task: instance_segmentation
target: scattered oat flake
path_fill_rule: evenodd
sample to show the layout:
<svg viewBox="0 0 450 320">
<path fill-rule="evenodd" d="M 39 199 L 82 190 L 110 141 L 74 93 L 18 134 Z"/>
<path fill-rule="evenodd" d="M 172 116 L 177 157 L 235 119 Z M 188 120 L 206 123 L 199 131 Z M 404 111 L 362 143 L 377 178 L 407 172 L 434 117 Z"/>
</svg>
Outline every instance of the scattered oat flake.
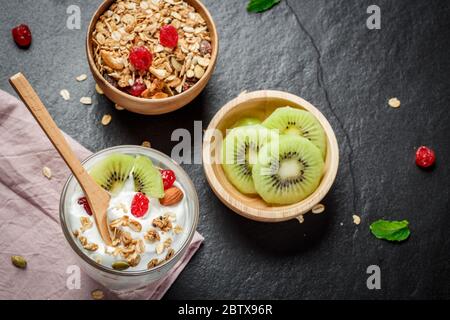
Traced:
<svg viewBox="0 0 450 320">
<path fill-rule="evenodd" d="M 86 74 L 82 74 L 77 77 L 76 78 L 77 81 L 80 82 L 81 82 L 87 79 L 87 75 Z"/>
<path fill-rule="evenodd" d="M 48 179 L 50 180 L 52 176 L 52 172 L 50 168 L 45 166 L 44 166 L 42 170 L 43 175 Z"/>
<path fill-rule="evenodd" d="M 80 100 L 81 103 L 85 105 L 90 105 L 92 104 L 92 100 L 91 97 L 82 97 Z"/>
<path fill-rule="evenodd" d="M 68 90 L 66 89 L 64 89 L 60 91 L 60 94 L 65 101 L 70 100 L 70 94 Z"/>
<path fill-rule="evenodd" d="M 115 105 L 115 109 L 120 111 L 125 109 L 124 108 L 124 107 L 121 106 L 116 103 Z"/>
<path fill-rule="evenodd" d="M 161 254 L 164 250 L 165 246 L 164 248 L 164 243 L 158 243 L 158 244 L 155 249 L 155 250 L 157 254 Z"/>
<path fill-rule="evenodd" d="M 325 211 L 325 207 L 324 205 L 319 203 L 320 204 L 316 204 L 312 209 L 312 213 L 315 214 L 319 214 Z"/>
<path fill-rule="evenodd" d="M 296 219 L 300 222 L 298 223 L 303 223 L 304 222 L 304 218 L 303 215 L 298 216 Z"/>
<path fill-rule="evenodd" d="M 353 215 L 352 218 L 353 216 L 353 220 L 354 224 L 359 225 L 361 221 L 361 218 L 357 215 Z"/>
<path fill-rule="evenodd" d="M 107 125 L 111 122 L 112 118 L 113 117 L 109 114 L 105 114 L 102 118 L 101 121 L 102 125 L 106 126 Z"/>
<path fill-rule="evenodd" d="M 95 300 L 102 300 L 104 297 L 104 292 L 98 289 L 97 290 L 93 290 L 91 293 L 92 298 Z"/>
<path fill-rule="evenodd" d="M 390 107 L 395 108 L 401 107 L 400 106 L 400 100 L 398 100 L 398 99 L 394 97 L 394 98 L 389 99 L 388 103 Z"/>
<path fill-rule="evenodd" d="M 151 147 L 151 143 L 148 141 L 143 141 L 141 145 L 141 146 L 149 148 Z"/>
<path fill-rule="evenodd" d="M 96 92 L 101 95 L 105 94 L 104 93 L 103 91 L 97 83 L 95 86 L 95 88 Z"/>
</svg>

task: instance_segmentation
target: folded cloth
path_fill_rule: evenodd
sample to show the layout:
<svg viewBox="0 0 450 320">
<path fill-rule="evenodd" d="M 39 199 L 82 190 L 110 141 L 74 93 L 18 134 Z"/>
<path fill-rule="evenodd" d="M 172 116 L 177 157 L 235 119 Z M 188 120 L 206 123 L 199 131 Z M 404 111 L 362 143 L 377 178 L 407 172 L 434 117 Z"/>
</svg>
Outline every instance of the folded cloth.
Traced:
<svg viewBox="0 0 450 320">
<path fill-rule="evenodd" d="M 140 289 L 120 294 L 109 291 L 80 271 L 79 289 L 73 278 L 77 273 L 75 256 L 63 235 L 59 221 L 59 198 L 64 183 L 70 173 L 67 167 L 26 108 L 20 101 L 0 89 L 0 266 L 0 299 L 91 299 L 91 292 L 96 289 L 102 290 L 109 299 L 160 299 L 176 279 L 204 240 L 200 234 L 196 233 L 184 256 L 168 275 L 157 282 Z M 67 135 L 66 139 L 80 159 L 86 158 L 91 153 Z M 22 255 L 28 263 L 26 270 L 15 268 L 11 262 L 11 255 Z M 44 165 L 52 170 L 52 179 L 47 179 L 42 172 Z"/>
</svg>

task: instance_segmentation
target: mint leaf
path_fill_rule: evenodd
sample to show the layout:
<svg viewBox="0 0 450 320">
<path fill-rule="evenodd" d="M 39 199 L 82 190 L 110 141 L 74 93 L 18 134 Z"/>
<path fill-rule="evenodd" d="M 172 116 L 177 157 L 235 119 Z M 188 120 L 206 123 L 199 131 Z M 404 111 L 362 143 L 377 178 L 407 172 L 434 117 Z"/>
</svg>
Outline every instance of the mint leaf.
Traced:
<svg viewBox="0 0 450 320">
<path fill-rule="evenodd" d="M 271 8 L 275 5 L 279 3 L 282 0 L 250 0 L 250 1 L 247 6 L 247 11 L 252 12 L 262 12 L 267 10 Z"/>
<path fill-rule="evenodd" d="M 379 221 L 374 222 L 370 225 L 370 229 L 373 235 L 379 239 L 383 239 L 391 241 L 401 241 L 405 240 L 409 237 L 410 233 L 408 226 L 409 222 L 407 220 L 397 221 L 377 220 Z"/>
</svg>

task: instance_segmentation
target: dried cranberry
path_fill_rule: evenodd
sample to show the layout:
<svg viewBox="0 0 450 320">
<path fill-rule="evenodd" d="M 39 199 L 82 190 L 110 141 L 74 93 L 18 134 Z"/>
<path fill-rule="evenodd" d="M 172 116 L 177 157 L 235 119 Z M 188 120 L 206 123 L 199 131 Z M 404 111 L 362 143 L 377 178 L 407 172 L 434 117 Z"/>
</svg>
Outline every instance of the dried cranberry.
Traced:
<svg viewBox="0 0 450 320">
<path fill-rule="evenodd" d="M 174 183 L 176 179 L 175 173 L 172 170 L 166 169 L 162 170 L 160 170 L 163 181 L 164 189 L 165 190 L 171 187 Z"/>
<path fill-rule="evenodd" d="M 139 46 L 141 47 L 135 47 L 131 49 L 129 56 L 129 60 L 130 62 L 136 70 L 143 71 L 147 71 L 151 65 L 153 60 L 153 56 L 151 52 L 145 47 L 143 46 Z"/>
<path fill-rule="evenodd" d="M 185 83 L 184 83 L 182 88 L 183 90 L 183 92 L 188 90 L 190 88 L 196 83 L 193 82 L 185 81 Z"/>
<path fill-rule="evenodd" d="M 77 203 L 80 205 L 82 205 L 87 214 L 91 216 L 92 214 L 92 212 L 86 197 L 82 197 L 78 199 Z"/>
<path fill-rule="evenodd" d="M 206 40 L 202 40 L 200 44 L 200 50 L 199 48 L 200 53 L 204 55 L 209 54 L 211 54 L 212 50 L 211 44 L 210 42 Z"/>
<path fill-rule="evenodd" d="M 30 30 L 28 26 L 24 24 L 22 24 L 12 29 L 12 35 L 14 40 L 19 47 L 26 48 L 30 46 L 32 39 L 31 31 Z"/>
<path fill-rule="evenodd" d="M 130 87 L 127 89 L 128 93 L 134 96 L 139 97 L 147 88 L 145 84 L 140 80 L 136 80 L 134 84 Z"/>
<path fill-rule="evenodd" d="M 160 44 L 166 47 L 173 48 L 177 46 L 178 42 L 178 33 L 175 27 L 171 25 L 165 25 L 167 26 L 163 26 L 160 30 Z"/>
<path fill-rule="evenodd" d="M 416 154 L 416 160 L 415 160 L 417 165 L 424 168 L 427 168 L 431 166 L 435 163 L 435 154 L 433 150 L 425 146 L 422 146 L 417 149 Z"/>
<path fill-rule="evenodd" d="M 131 213 L 136 217 L 140 217 L 144 216 L 147 212 L 149 207 L 149 200 L 144 194 L 139 192 L 138 194 L 137 192 L 133 198 L 131 206 Z"/>
</svg>

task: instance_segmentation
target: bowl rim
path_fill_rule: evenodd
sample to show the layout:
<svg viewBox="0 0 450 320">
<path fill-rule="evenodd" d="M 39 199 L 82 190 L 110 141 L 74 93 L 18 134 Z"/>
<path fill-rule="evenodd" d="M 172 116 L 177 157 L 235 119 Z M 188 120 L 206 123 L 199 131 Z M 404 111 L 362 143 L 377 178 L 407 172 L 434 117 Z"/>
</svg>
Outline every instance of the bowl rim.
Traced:
<svg viewBox="0 0 450 320">
<path fill-rule="evenodd" d="M 209 21 L 212 27 L 209 33 L 212 33 L 215 40 L 211 55 L 210 63 L 205 71 L 205 74 L 189 89 L 179 94 L 165 98 L 159 99 L 152 99 L 136 97 L 122 91 L 111 85 L 98 70 L 93 59 L 93 50 L 90 44 L 90 35 L 93 28 L 98 19 L 94 19 L 101 9 L 103 14 L 116 0 L 104 0 L 97 8 L 90 19 L 86 34 L 85 47 L 88 63 L 91 70 L 95 75 L 94 80 L 99 79 L 103 85 L 107 87 L 117 94 L 137 103 L 146 103 L 150 104 L 174 102 L 185 97 L 188 97 L 190 93 L 194 92 L 196 88 L 201 86 L 204 81 L 208 82 L 211 74 L 214 70 L 217 59 L 219 47 L 219 40 L 216 26 L 211 14 L 203 3 L 199 0 L 182 0 L 191 5 L 191 2 L 195 2 L 204 12 L 202 16 L 205 20 Z"/>
<path fill-rule="evenodd" d="M 297 218 L 310 211 L 314 205 L 318 204 L 325 196 L 329 191 L 335 180 L 339 164 L 339 148 L 335 134 L 330 124 L 323 114 L 313 104 L 298 96 L 287 92 L 276 90 L 259 90 L 257 91 L 243 93 L 226 103 L 214 116 L 211 120 L 206 131 L 203 141 L 203 169 L 209 185 L 220 201 L 233 211 L 244 217 L 257 221 L 266 222 L 279 222 Z M 327 137 L 328 153 L 330 153 L 329 166 L 319 185 L 315 191 L 305 199 L 299 202 L 288 205 L 276 205 L 269 207 L 270 209 L 255 208 L 244 203 L 232 195 L 228 191 L 220 182 L 213 167 L 215 165 L 211 159 L 211 154 L 210 143 L 214 131 L 227 113 L 237 108 L 244 103 L 254 100 L 260 100 L 263 99 L 277 99 L 290 101 L 294 104 L 302 107 L 313 114 L 323 127 Z M 279 207 L 279 211 L 275 215 L 274 210 Z"/>
<path fill-rule="evenodd" d="M 192 192 L 194 214 L 192 226 L 186 239 L 178 251 L 168 260 L 151 269 L 138 271 L 128 270 L 121 271 L 112 269 L 96 262 L 86 255 L 79 247 L 74 240 L 66 222 L 66 219 L 64 213 L 64 201 L 67 193 L 67 189 L 70 183 L 74 178 L 73 174 L 70 174 L 64 185 L 60 195 L 59 212 L 60 224 L 67 242 L 75 253 L 84 261 L 97 270 L 103 271 L 109 274 L 121 276 L 141 276 L 155 273 L 161 271 L 168 265 L 179 260 L 185 252 L 192 240 L 197 229 L 200 211 L 199 206 L 198 194 L 192 181 L 189 176 L 179 164 L 165 154 L 155 149 L 136 145 L 120 145 L 103 149 L 90 155 L 81 162 L 83 166 L 92 159 L 106 152 L 131 148 L 141 150 L 145 153 L 153 153 L 157 156 L 165 160 L 184 174 L 187 181 Z"/>
</svg>

